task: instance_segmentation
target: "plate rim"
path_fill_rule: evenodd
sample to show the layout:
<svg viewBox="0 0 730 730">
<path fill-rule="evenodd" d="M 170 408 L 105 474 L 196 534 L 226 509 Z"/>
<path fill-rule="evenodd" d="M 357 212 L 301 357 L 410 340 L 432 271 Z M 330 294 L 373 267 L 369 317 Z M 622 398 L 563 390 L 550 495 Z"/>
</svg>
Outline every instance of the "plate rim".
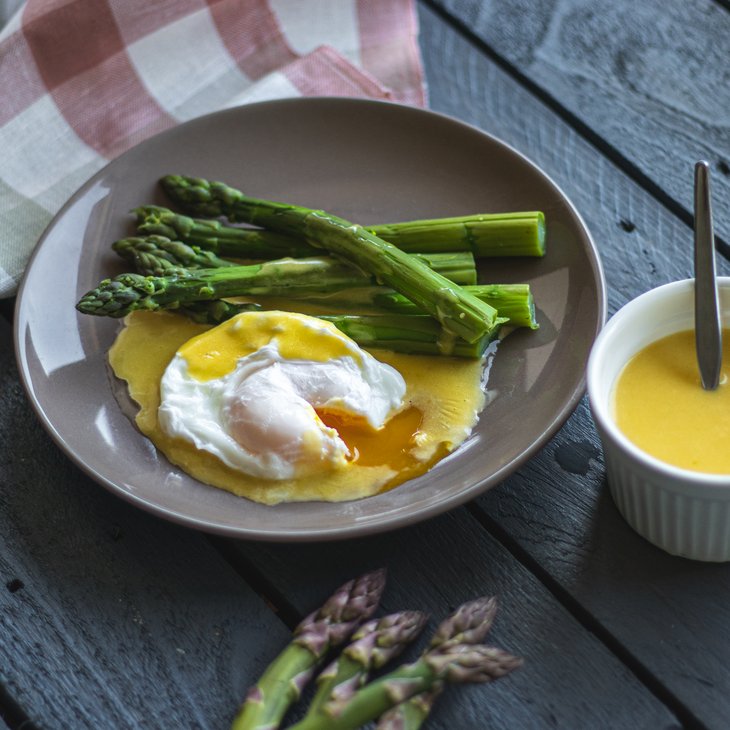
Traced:
<svg viewBox="0 0 730 730">
<path fill-rule="evenodd" d="M 321 542 L 357 538 L 386 532 L 412 525 L 456 508 L 498 485 L 534 457 L 567 421 L 586 392 L 586 377 L 587 353 L 581 377 L 575 384 L 569 396 L 538 437 L 507 463 L 462 491 L 436 503 L 396 516 L 386 516 L 375 522 L 364 524 L 351 523 L 330 528 L 317 528 L 265 530 L 217 524 L 148 500 L 120 486 L 85 462 L 67 443 L 36 398 L 21 335 L 22 317 L 29 274 L 47 238 L 68 209 L 114 165 L 140 147 L 183 127 L 203 123 L 217 117 L 236 114 L 254 107 L 269 107 L 327 103 L 393 107 L 400 111 L 437 118 L 485 138 L 491 143 L 507 150 L 553 187 L 582 230 L 588 244 L 586 248 L 595 285 L 596 307 L 595 323 L 591 338 L 593 343 L 605 324 L 607 313 L 607 286 L 601 257 L 590 230 L 573 202 L 552 177 L 522 152 L 503 140 L 473 124 L 441 112 L 385 100 L 330 96 L 311 96 L 267 100 L 216 111 L 183 122 L 142 140 L 105 164 L 73 192 L 49 222 L 34 247 L 18 288 L 13 325 L 14 353 L 22 384 L 32 408 L 44 428 L 65 456 L 94 481 L 121 499 L 161 518 L 208 533 L 236 539 L 269 542 Z"/>
</svg>

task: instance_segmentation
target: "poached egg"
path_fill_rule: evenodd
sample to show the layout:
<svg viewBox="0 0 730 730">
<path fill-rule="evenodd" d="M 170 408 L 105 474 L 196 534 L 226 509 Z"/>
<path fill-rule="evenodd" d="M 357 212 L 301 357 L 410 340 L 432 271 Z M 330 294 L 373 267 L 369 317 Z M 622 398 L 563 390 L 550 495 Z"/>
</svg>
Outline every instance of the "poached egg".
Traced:
<svg viewBox="0 0 730 730">
<path fill-rule="evenodd" d="M 396 369 L 375 359 L 328 322 L 301 314 L 266 311 L 245 312 L 190 340 L 177 351 L 160 381 L 159 425 L 169 436 L 186 440 L 197 449 L 211 453 L 229 467 L 255 477 L 274 480 L 291 479 L 346 465 L 358 456 L 352 453 L 335 428 L 326 425 L 318 413 L 329 414 L 361 425 L 363 429 L 379 430 L 402 405 L 407 385 Z"/>
</svg>

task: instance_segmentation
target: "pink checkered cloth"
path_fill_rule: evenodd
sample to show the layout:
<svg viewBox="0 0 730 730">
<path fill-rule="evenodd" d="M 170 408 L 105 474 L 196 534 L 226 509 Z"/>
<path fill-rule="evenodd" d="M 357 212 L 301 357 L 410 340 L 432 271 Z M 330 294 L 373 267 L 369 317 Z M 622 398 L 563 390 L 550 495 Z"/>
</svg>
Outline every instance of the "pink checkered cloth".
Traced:
<svg viewBox="0 0 730 730">
<path fill-rule="evenodd" d="M 413 0 L 85 0 L 27 0 L 0 32 L 0 298 L 14 295 L 34 245 L 54 214 L 77 188 L 108 161 L 145 138 L 184 121 L 223 108 L 274 98 L 314 95 L 353 96 L 389 99 L 415 105 L 425 104 L 422 70 L 417 42 L 418 28 Z"/>
</svg>

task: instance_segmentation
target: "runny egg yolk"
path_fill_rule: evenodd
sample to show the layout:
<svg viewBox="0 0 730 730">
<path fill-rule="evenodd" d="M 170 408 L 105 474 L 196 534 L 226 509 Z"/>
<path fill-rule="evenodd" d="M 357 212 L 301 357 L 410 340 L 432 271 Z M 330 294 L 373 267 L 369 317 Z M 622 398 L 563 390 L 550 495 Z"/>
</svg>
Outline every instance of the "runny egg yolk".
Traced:
<svg viewBox="0 0 730 730">
<path fill-rule="evenodd" d="M 415 436 L 418 432 L 424 416 L 418 408 L 410 407 L 396 414 L 379 430 L 373 430 L 361 419 L 350 419 L 340 414 L 323 411 L 318 414 L 326 425 L 336 430 L 349 449 L 357 463 L 363 466 L 386 464 L 399 471 L 418 464 L 418 460 L 410 453 L 415 443 Z"/>
<path fill-rule="evenodd" d="M 216 328 L 215 340 L 204 337 L 212 329 L 172 313 L 136 312 L 126 318 L 124 326 L 110 352 L 110 363 L 116 375 L 127 382 L 129 394 L 141 406 L 135 420 L 139 428 L 171 462 L 198 480 L 262 503 L 273 504 L 284 501 L 342 501 L 365 497 L 393 487 L 424 472 L 466 438 L 473 427 L 485 400 L 481 385 L 482 365 L 481 361 L 440 357 L 404 355 L 374 350 L 377 359 L 397 369 L 407 384 L 402 407 L 380 428 L 373 428 L 362 415 L 354 415 L 336 403 L 314 408 L 325 429 L 332 429 L 345 444 L 349 453 L 346 466 L 299 477 L 269 480 L 244 474 L 226 465 L 217 457 L 180 438 L 172 437 L 161 428 L 158 416 L 161 377 L 177 353 L 185 357 L 190 373 L 205 384 L 226 375 L 240 358 L 266 347 L 274 329 L 281 356 L 321 363 L 346 356 L 361 357 L 367 354 L 345 337 L 330 338 L 313 332 L 288 313 L 270 312 L 271 318 L 236 332 L 232 325 Z"/>
</svg>

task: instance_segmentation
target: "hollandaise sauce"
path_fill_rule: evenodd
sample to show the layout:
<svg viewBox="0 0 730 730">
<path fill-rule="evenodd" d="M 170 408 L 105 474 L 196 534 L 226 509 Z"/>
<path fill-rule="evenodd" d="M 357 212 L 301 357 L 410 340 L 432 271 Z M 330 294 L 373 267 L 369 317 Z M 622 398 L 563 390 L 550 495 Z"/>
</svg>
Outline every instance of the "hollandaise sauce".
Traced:
<svg viewBox="0 0 730 730">
<path fill-rule="evenodd" d="M 285 501 L 340 501 L 356 499 L 387 490 L 423 473 L 462 442 L 470 433 L 485 402 L 481 385 L 482 363 L 477 360 L 399 354 L 372 350 L 376 359 L 398 370 L 406 385 L 402 408 L 377 430 L 340 412 L 322 409 L 316 413 L 327 428 L 335 429 L 351 453 L 346 464 L 300 478 L 264 479 L 234 470 L 215 456 L 185 440 L 169 436 L 161 426 L 159 416 L 161 378 L 178 352 L 188 359 L 191 374 L 203 382 L 228 370 L 237 356 L 230 348 L 232 328 L 220 328 L 214 340 L 206 337 L 213 330 L 174 313 L 137 311 L 129 315 L 108 356 L 115 375 L 126 381 L 130 395 L 140 408 L 135 420 L 139 428 L 170 461 L 200 481 L 262 503 L 273 504 Z M 282 354 L 306 353 L 312 362 L 341 356 L 341 345 L 334 341 L 326 347 L 311 342 L 295 328 L 287 327 L 286 313 L 282 313 L 282 322 L 274 328 L 288 334 L 279 342 Z M 261 346 L 265 339 L 261 330 L 248 329 L 241 355 Z"/>
<path fill-rule="evenodd" d="M 690 330 L 670 335 L 651 344 L 635 355 L 620 373 L 613 395 L 613 412 L 617 426 L 636 445 L 647 453 L 671 465 L 698 472 L 730 474 L 730 385 L 727 380 L 730 369 L 730 330 L 723 331 L 723 365 L 719 387 L 711 392 L 702 388 L 697 362 L 694 331 Z"/>
</svg>

